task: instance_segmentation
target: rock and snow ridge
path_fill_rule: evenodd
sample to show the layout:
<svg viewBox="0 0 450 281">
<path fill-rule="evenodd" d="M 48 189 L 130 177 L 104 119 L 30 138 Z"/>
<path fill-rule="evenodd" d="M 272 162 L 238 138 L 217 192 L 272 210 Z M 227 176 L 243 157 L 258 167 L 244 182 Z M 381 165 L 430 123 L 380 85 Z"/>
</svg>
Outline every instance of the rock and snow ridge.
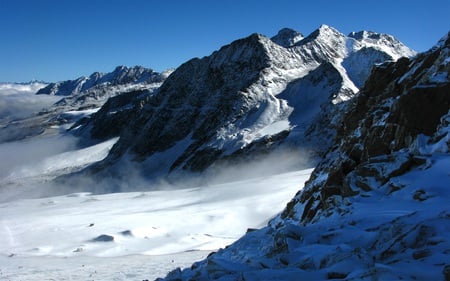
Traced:
<svg viewBox="0 0 450 281">
<path fill-rule="evenodd" d="M 335 279 L 358 280 L 450 280 L 450 209 L 448 202 L 450 195 L 450 176 L 447 171 L 450 166 L 450 44 L 449 33 L 432 49 L 411 59 L 404 58 L 383 64 L 375 68 L 359 95 L 352 100 L 344 114 L 342 127 L 334 144 L 314 171 L 302 190 L 288 203 L 284 211 L 270 222 L 267 227 L 250 232 L 233 244 L 184 270 L 177 269 L 168 274 L 164 280 L 321 280 Z"/>
<path fill-rule="evenodd" d="M 83 76 L 73 80 L 69 80 L 60 82 L 52 83 L 41 89 L 36 94 L 41 94 L 65 96 L 75 95 L 95 87 L 101 86 L 135 84 L 140 84 L 144 83 L 149 84 L 162 81 L 161 74 L 153 71 L 152 69 L 145 68 L 141 66 L 130 67 L 122 66 L 117 66 L 112 72 L 106 73 L 95 72 L 88 77 Z"/>
<path fill-rule="evenodd" d="M 276 35 L 271 38 L 271 40 L 279 45 L 288 48 L 286 47 L 291 47 L 304 38 L 303 34 L 299 32 L 289 28 L 283 28 Z"/>
<path fill-rule="evenodd" d="M 112 166 L 119 167 L 121 162 L 139 162 L 139 166 L 144 166 L 144 173 L 151 177 L 155 171 L 160 175 L 187 171 L 200 172 L 223 160 L 240 158 L 251 150 L 266 149 L 282 142 L 316 148 L 320 142 L 325 144 L 316 149 L 323 152 L 334 135 L 333 129 L 326 130 L 329 134 L 321 140 L 306 136 L 317 136 L 324 128 L 310 128 L 318 119 L 329 127 L 336 126 L 339 120 L 330 120 L 333 111 L 359 92 L 358 86 L 363 84 L 373 64 L 397 59 L 402 51 L 406 57 L 415 53 L 398 41 L 369 39 L 365 36 L 355 38 L 346 36 L 329 26 L 323 25 L 304 39 L 299 33 L 284 29 L 274 39 L 278 44 L 263 35 L 257 34 L 238 40 L 203 58 L 190 60 L 174 71 L 153 95 L 134 103 L 133 110 L 127 112 L 128 125 L 119 133 L 120 139 L 113 148 L 109 156 L 91 171 L 104 170 Z M 95 126 L 94 121 L 85 126 Z M 121 172 L 119 168 L 112 173 Z M 366 64 L 360 65 L 362 59 Z"/>
</svg>

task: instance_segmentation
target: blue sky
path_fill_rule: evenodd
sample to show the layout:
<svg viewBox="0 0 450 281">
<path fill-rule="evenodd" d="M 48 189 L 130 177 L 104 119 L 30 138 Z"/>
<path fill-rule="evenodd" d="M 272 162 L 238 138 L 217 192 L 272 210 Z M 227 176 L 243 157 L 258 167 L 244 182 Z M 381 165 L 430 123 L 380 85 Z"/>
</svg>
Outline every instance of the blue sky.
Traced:
<svg viewBox="0 0 450 281">
<path fill-rule="evenodd" d="M 391 34 L 415 50 L 424 51 L 431 47 L 450 30 L 450 0 L 407 1 L 401 0 L 354 1 L 320 0 L 309 1 L 291 0 L 261 0 L 249 1 L 226 0 L 221 1 L 191 0 L 178 1 L 126 0 L 0 0 L 0 81 L 23 82 L 35 79 L 51 82 L 76 78 L 83 75 L 88 75 L 95 71 L 110 72 L 118 65 L 141 65 L 158 71 L 177 66 L 194 57 L 204 57 L 223 45 L 256 32 L 272 37 L 282 27 L 290 27 L 307 35 L 323 23 L 334 27 L 346 35 L 352 31 L 369 30 Z"/>
</svg>

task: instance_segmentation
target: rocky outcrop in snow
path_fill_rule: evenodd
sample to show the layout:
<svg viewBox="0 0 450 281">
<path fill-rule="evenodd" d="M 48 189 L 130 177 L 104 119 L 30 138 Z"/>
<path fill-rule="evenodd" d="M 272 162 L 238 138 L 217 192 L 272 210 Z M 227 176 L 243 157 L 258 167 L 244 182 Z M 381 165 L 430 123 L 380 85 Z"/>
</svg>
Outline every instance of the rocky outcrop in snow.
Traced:
<svg viewBox="0 0 450 281">
<path fill-rule="evenodd" d="M 374 279 L 381 280 L 449 280 L 450 240 L 450 211 L 448 203 L 450 180 L 448 172 L 450 163 L 450 33 L 431 50 L 412 59 L 403 58 L 396 62 L 385 63 L 375 69 L 358 96 L 351 101 L 342 119 L 343 123 L 335 142 L 302 190 L 287 205 L 283 212 L 262 229 L 250 232 L 235 243 L 184 270 L 175 269 L 164 280 L 320 280 L 335 279 L 356 280 Z"/>
</svg>

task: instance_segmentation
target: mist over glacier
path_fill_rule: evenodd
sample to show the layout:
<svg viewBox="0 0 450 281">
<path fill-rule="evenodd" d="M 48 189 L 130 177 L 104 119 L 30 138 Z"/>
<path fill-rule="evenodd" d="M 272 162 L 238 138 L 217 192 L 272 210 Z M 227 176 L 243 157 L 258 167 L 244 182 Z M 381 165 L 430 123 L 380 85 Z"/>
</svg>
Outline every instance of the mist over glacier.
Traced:
<svg viewBox="0 0 450 281">
<path fill-rule="evenodd" d="M 56 102 L 59 98 L 50 96 L 38 97 L 35 94 L 39 89 L 44 87 L 47 84 L 37 83 L 26 84 L 0 83 L 0 125 L 4 125 L 8 122 L 19 119 L 31 116 L 46 107 Z"/>
</svg>

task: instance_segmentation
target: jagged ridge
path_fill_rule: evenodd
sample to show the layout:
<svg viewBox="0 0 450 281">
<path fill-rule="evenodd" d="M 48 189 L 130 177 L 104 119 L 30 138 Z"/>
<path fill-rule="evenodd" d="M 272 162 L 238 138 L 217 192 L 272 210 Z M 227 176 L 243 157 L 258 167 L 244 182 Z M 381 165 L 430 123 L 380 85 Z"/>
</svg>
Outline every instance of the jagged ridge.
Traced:
<svg viewBox="0 0 450 281">
<path fill-rule="evenodd" d="M 100 85 L 107 86 L 122 85 L 127 84 L 154 83 L 162 80 L 161 78 L 161 74 L 155 72 L 151 69 L 145 68 L 141 66 L 130 67 L 122 66 L 117 66 L 112 72 L 106 73 L 95 72 L 88 77 L 83 76 L 76 79 L 53 83 L 51 83 L 37 92 L 38 95 L 41 94 L 65 96 L 75 95 Z"/>
<path fill-rule="evenodd" d="M 119 161 L 122 156 L 126 154 L 132 159 L 149 163 L 156 154 L 158 159 L 165 158 L 165 163 L 160 168 L 165 173 L 184 170 L 195 171 L 202 171 L 221 159 L 228 158 L 232 154 L 245 155 L 244 151 L 252 146 L 250 144 L 264 141 L 269 135 L 276 135 L 284 131 L 283 138 L 277 138 L 276 142 L 265 143 L 275 147 L 283 141 L 307 144 L 306 130 L 311 136 L 316 129 L 309 128 L 315 119 L 330 120 L 320 109 L 326 105 L 330 108 L 352 97 L 359 91 L 355 84 L 363 84 L 368 73 L 359 73 L 357 64 L 345 63 L 345 59 L 359 53 L 365 46 L 364 42 L 344 35 L 330 27 L 324 25 L 302 40 L 297 33 L 287 30 L 280 32 L 288 37 L 291 34 L 294 45 L 286 48 L 261 35 L 255 34 L 247 38 L 236 41 L 205 58 L 192 60 L 184 64 L 174 72 L 152 97 L 140 102 L 141 106 L 135 108 L 128 126 L 124 126 L 119 142 L 115 145 L 107 159 L 100 166 L 107 167 Z M 387 58 L 394 59 L 394 53 L 406 47 L 400 43 L 387 53 L 380 50 L 388 47 L 375 49 L 366 56 L 366 61 L 372 64 L 383 61 Z M 320 77 L 329 72 L 334 72 L 337 77 L 326 84 L 322 83 Z M 311 114 L 307 113 L 304 103 L 308 97 L 317 99 L 312 105 Z M 347 73 L 358 72 L 357 78 L 354 83 Z M 309 138 L 311 146 L 320 141 Z M 310 86 L 296 88 L 296 84 Z M 329 129 L 331 137 L 334 129 Z M 365 52 L 358 57 L 364 57 Z"/>
</svg>

